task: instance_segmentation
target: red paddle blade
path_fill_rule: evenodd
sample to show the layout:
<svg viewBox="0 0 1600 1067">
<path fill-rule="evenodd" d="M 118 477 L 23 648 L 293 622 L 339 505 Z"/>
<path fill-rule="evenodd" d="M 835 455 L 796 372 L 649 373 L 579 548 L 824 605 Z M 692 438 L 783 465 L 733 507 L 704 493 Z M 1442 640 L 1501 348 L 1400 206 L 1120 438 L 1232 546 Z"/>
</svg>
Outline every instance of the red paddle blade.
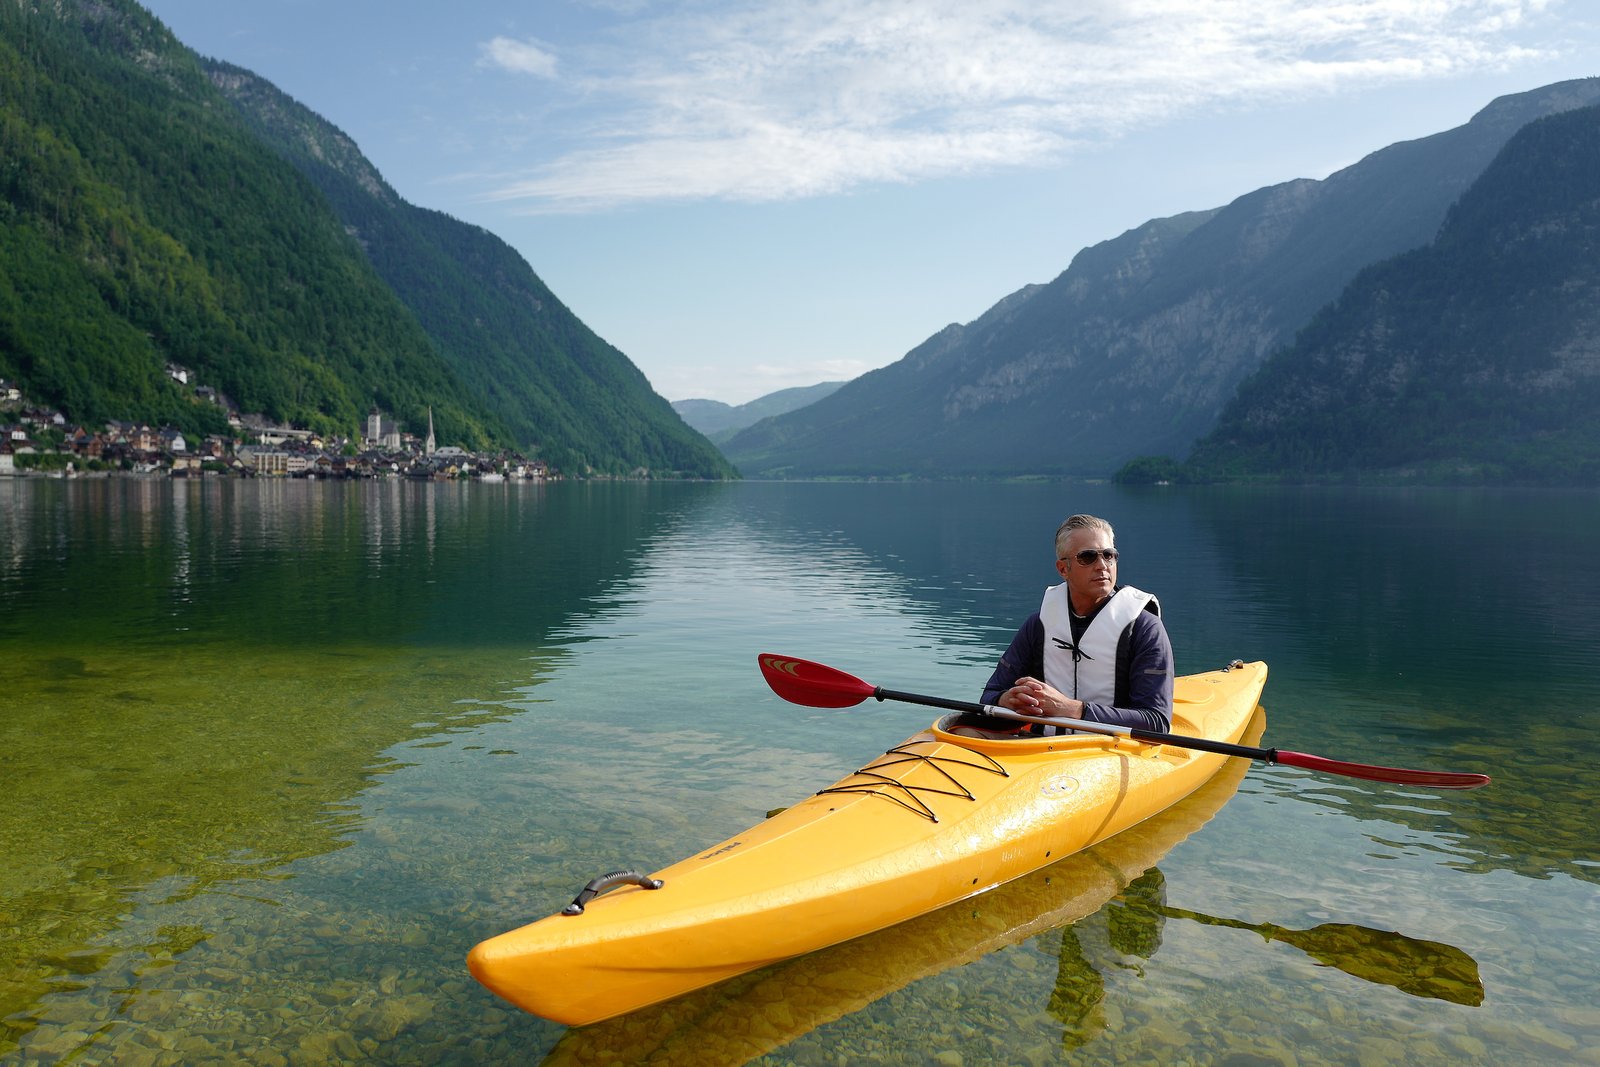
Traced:
<svg viewBox="0 0 1600 1067">
<path fill-rule="evenodd" d="M 1489 784 L 1489 776 L 1477 773 L 1432 771 L 1369 765 L 1335 760 L 1303 753 L 1277 750 L 1273 761 L 1281 764 L 1357 778 L 1384 782 L 1416 785 L 1444 789 L 1473 789 Z"/>
<path fill-rule="evenodd" d="M 764 678 L 775 693 L 787 701 L 806 706 L 825 708 L 839 708 L 853 706 L 874 695 L 875 687 L 853 676 L 819 663 L 773 654 L 762 654 L 757 658 Z"/>
</svg>

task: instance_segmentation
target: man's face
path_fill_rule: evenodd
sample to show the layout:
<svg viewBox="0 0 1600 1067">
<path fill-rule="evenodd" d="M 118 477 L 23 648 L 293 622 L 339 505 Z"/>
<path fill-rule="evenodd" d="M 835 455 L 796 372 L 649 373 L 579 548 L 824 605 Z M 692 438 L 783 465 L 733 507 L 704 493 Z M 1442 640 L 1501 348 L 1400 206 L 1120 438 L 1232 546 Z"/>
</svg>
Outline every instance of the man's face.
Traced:
<svg viewBox="0 0 1600 1067">
<path fill-rule="evenodd" d="M 1103 551 L 1115 549 L 1112 534 L 1100 529 L 1086 528 L 1073 531 L 1066 542 L 1066 549 L 1057 561 L 1057 571 L 1066 582 L 1074 608 L 1082 614 L 1110 596 L 1116 585 L 1117 563 L 1115 559 L 1106 559 Z M 1091 562 L 1083 562 L 1078 555 L 1090 552 L 1094 553 Z"/>
</svg>

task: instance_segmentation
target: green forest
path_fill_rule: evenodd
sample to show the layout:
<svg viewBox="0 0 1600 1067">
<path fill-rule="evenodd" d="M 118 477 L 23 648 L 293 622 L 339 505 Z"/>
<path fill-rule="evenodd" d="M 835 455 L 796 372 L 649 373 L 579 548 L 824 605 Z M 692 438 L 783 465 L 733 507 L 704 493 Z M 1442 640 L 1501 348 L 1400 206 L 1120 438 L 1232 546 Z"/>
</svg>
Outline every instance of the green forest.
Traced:
<svg viewBox="0 0 1600 1067">
<path fill-rule="evenodd" d="M 713 447 L 681 422 L 622 354 L 608 350 L 572 316 L 541 340 L 578 368 L 610 361 L 606 374 L 547 374 L 551 366 L 508 356 L 493 343 L 525 325 L 501 315 L 470 336 L 459 325 L 492 309 L 472 305 L 486 245 L 499 257 L 489 268 L 528 285 L 534 273 L 512 250 L 480 231 L 400 202 L 394 216 L 405 222 L 370 260 L 322 189 L 287 160 L 218 92 L 201 61 L 146 12 L 126 0 L 45 5 L 0 3 L 0 378 L 15 379 L 32 400 L 57 406 L 75 423 L 134 418 L 202 434 L 226 429 L 225 411 L 168 380 L 166 364 L 180 364 L 246 412 L 329 433 L 353 435 L 373 406 L 420 431 L 431 408 L 439 440 L 471 449 L 513 448 L 572 472 L 728 477 L 733 470 Z M 539 405 L 504 401 L 536 394 Z"/>
</svg>

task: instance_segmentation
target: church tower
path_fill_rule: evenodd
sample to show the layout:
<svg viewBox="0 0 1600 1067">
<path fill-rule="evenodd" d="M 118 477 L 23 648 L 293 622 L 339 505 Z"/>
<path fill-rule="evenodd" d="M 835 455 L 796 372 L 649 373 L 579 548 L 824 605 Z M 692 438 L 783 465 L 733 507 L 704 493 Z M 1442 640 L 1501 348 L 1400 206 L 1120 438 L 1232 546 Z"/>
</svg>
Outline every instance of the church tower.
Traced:
<svg viewBox="0 0 1600 1067">
<path fill-rule="evenodd" d="M 428 411 L 428 430 L 425 442 L 425 453 L 430 455 L 436 452 L 436 442 L 434 430 L 432 411 L 430 405 Z"/>
</svg>

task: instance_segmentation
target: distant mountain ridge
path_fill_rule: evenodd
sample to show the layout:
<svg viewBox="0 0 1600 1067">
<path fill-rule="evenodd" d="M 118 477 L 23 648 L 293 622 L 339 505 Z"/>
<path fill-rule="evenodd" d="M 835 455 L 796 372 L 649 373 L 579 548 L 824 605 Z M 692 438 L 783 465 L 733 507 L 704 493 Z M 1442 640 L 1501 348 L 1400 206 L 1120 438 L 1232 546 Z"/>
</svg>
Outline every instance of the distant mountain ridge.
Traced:
<svg viewBox="0 0 1600 1067">
<path fill-rule="evenodd" d="M 845 383 L 841 381 L 829 381 L 810 386 L 790 388 L 773 392 L 741 405 L 731 405 L 715 400 L 695 398 L 673 401 L 671 405 L 683 420 L 716 444 L 725 441 L 740 430 L 765 418 L 788 413 L 815 402 L 833 393 Z"/>
<path fill-rule="evenodd" d="M 165 377 L 166 363 L 178 363 L 249 411 L 323 430 L 353 434 L 372 405 L 419 431 L 432 409 L 440 443 L 519 448 L 571 473 L 728 477 L 736 473 L 715 447 L 681 421 L 632 364 L 562 305 L 515 252 L 487 232 L 403 202 L 344 134 L 247 71 L 199 58 L 132 0 L 19 0 L 0 4 L 0 339 L 0 374 L 83 423 L 121 417 L 167 422 L 200 432 L 223 428 L 220 409 L 196 402 Z"/>
<path fill-rule="evenodd" d="M 1600 79 L 1583 79 L 1497 99 L 1460 128 L 1380 150 L 1322 181 L 1297 180 L 1252 192 L 1221 208 L 1156 220 L 1081 252 L 1055 281 L 1015 292 L 971 324 L 948 327 L 888 367 L 869 373 L 805 409 L 753 425 L 723 446 L 747 476 L 990 475 L 1107 476 L 1134 456 L 1165 453 L 1181 457 L 1212 427 L 1239 385 L 1346 286 L 1361 268 L 1431 241 L 1453 202 L 1472 184 L 1515 132 L 1534 119 L 1600 102 Z"/>
<path fill-rule="evenodd" d="M 1538 120 L 1521 129 L 1451 210 L 1433 243 L 1367 268 L 1288 347 L 1275 354 L 1244 385 L 1190 459 L 1200 475 L 1276 475 L 1322 477 L 1373 471 L 1398 479 L 1600 485 L 1600 107 L 1587 107 Z"/>
</svg>

